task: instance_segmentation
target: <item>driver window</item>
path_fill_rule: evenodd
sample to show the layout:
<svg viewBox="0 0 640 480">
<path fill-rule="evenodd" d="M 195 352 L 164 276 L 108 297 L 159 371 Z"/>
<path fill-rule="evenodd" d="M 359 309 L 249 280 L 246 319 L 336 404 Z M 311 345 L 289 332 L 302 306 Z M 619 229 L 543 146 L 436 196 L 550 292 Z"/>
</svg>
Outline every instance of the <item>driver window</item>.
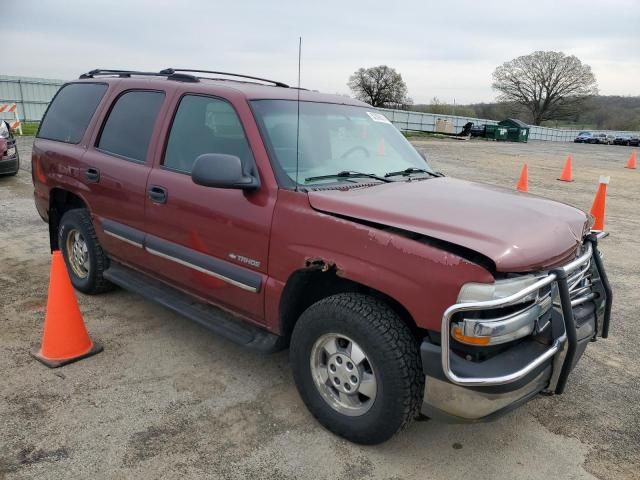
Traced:
<svg viewBox="0 0 640 480">
<path fill-rule="evenodd" d="M 240 121 L 233 107 L 226 101 L 209 97 L 194 95 L 187 95 L 182 98 L 178 107 L 170 132 L 163 163 L 165 167 L 189 174 L 197 157 L 206 153 L 219 153 L 238 156 L 244 164 L 253 162 L 253 157 Z"/>
</svg>

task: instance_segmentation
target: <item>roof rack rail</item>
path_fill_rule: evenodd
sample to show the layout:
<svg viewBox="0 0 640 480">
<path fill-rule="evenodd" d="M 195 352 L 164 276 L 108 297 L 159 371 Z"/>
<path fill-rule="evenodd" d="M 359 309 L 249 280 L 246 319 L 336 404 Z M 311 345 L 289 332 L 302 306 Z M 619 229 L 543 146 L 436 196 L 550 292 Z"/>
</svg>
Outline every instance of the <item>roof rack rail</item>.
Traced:
<svg viewBox="0 0 640 480">
<path fill-rule="evenodd" d="M 278 81 L 252 76 L 247 75 L 224 72 L 193 69 L 168 68 L 159 72 L 166 75 L 173 75 L 178 73 L 176 72 L 203 73 L 222 75 L 236 77 L 260 81 L 270 83 L 276 86 L 286 88 L 291 88 L 287 84 Z"/>
<path fill-rule="evenodd" d="M 200 82 L 197 76 L 174 72 L 169 73 L 164 71 L 160 72 L 148 72 L 127 70 L 105 69 L 95 69 L 80 75 L 80 79 L 94 78 L 97 76 L 111 76 L 115 75 L 121 78 L 129 78 L 133 75 L 138 76 L 163 76 L 170 80 L 188 82 Z"/>
</svg>

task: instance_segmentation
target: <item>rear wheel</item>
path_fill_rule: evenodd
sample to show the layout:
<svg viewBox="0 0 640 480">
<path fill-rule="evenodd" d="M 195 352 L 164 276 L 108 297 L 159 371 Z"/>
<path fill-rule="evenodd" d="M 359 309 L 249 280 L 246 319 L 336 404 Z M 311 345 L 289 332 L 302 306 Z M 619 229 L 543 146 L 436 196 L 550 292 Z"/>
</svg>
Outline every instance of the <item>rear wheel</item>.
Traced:
<svg viewBox="0 0 640 480">
<path fill-rule="evenodd" d="M 365 444 L 375 444 L 383 442 L 405 427 L 418 415 L 423 393 L 424 382 L 417 340 L 393 309 L 379 299 L 361 294 L 338 294 L 319 301 L 305 311 L 296 324 L 291 340 L 290 357 L 296 385 L 305 404 L 322 425 L 334 433 L 354 442 Z"/>
<path fill-rule="evenodd" d="M 73 286 L 82 293 L 95 294 L 110 290 L 114 287 L 103 277 L 103 273 L 108 267 L 108 259 L 98 241 L 88 209 L 75 209 L 65 212 L 60 221 L 58 232 L 58 243 L 64 257 Z"/>
</svg>

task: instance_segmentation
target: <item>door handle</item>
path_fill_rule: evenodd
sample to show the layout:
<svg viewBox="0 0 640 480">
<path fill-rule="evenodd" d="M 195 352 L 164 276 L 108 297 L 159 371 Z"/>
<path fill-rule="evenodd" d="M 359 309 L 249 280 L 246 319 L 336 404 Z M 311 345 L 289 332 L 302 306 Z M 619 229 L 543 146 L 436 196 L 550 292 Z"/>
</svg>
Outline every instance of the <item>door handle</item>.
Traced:
<svg viewBox="0 0 640 480">
<path fill-rule="evenodd" d="M 85 176 L 90 182 L 94 183 L 98 183 L 100 180 L 100 173 L 99 169 L 92 167 L 88 167 L 85 173 Z"/>
<path fill-rule="evenodd" d="M 167 191 L 164 187 L 153 185 L 148 190 L 148 195 L 151 200 L 155 203 L 163 204 L 166 203 L 168 194 L 167 195 Z"/>
</svg>

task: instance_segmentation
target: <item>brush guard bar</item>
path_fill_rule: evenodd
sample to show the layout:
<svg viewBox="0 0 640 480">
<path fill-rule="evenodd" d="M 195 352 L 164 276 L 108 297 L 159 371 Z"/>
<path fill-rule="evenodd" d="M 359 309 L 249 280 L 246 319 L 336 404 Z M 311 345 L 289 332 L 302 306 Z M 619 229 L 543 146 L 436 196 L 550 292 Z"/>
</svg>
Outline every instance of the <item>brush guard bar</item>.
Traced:
<svg viewBox="0 0 640 480">
<path fill-rule="evenodd" d="M 597 246 L 598 239 L 605 237 L 605 232 L 589 234 L 585 239 L 585 251 L 577 258 L 564 266 L 550 271 L 547 276 L 516 293 L 504 298 L 477 302 L 459 303 L 451 306 L 444 312 L 441 327 L 441 358 L 443 371 L 448 380 L 457 385 L 468 387 L 476 387 L 502 385 L 516 381 L 526 376 L 561 352 L 566 341 L 567 343 L 566 355 L 562 363 L 561 370 L 556 383 L 555 393 L 559 394 L 564 391 L 570 371 L 574 362 L 578 340 L 573 312 L 573 307 L 582 302 L 572 302 L 568 282 L 569 275 L 587 262 L 591 258 L 594 263 L 606 294 L 604 315 L 601 332 L 601 338 L 608 338 L 610 316 L 612 303 L 612 292 Z M 517 303 L 527 296 L 556 282 L 564 328 L 564 333 L 554 339 L 550 347 L 542 354 L 521 369 L 505 375 L 493 377 L 462 377 L 453 372 L 450 359 L 451 349 L 450 327 L 453 316 L 460 312 L 492 309 L 509 306 Z"/>
</svg>

